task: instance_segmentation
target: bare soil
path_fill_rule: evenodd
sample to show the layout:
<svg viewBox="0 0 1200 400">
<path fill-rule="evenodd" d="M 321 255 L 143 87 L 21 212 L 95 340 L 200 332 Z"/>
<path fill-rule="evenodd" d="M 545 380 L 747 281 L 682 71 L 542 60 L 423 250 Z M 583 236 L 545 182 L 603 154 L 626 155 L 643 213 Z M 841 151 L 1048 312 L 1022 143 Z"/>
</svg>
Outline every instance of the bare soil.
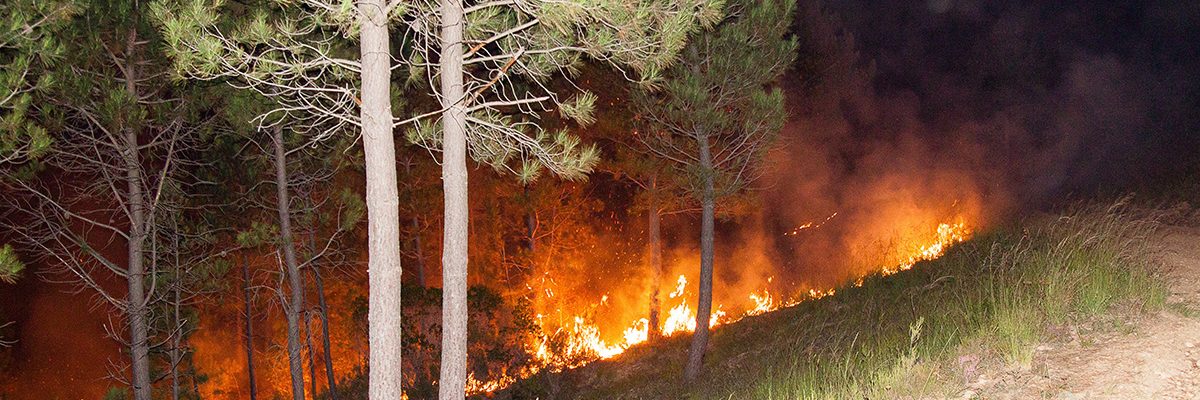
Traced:
<svg viewBox="0 0 1200 400">
<path fill-rule="evenodd" d="M 984 370 L 960 394 L 962 399 L 1129 399 L 1200 400 L 1200 228 L 1168 227 L 1162 233 L 1157 253 L 1171 288 L 1166 309 L 1153 315 L 1134 317 L 1118 315 L 1106 320 L 1055 329 L 1053 337 L 1037 347 L 1032 363 L 1027 366 Z"/>
</svg>

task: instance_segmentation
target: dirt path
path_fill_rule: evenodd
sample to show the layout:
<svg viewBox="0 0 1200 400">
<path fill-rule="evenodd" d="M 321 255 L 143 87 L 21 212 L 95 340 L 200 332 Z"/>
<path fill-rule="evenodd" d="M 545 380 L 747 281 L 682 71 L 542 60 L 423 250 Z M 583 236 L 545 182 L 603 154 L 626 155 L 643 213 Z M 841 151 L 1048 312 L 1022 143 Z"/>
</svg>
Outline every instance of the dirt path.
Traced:
<svg viewBox="0 0 1200 400">
<path fill-rule="evenodd" d="M 1008 371 L 990 380 L 986 376 L 963 393 L 965 398 L 994 399 L 1129 399 L 1200 400 L 1200 228 L 1169 227 L 1163 233 L 1163 246 L 1158 253 L 1167 270 L 1171 293 L 1164 311 L 1103 334 L 1091 333 L 1063 332 L 1063 336 L 1038 347 L 1032 366 L 1025 371 Z"/>
</svg>

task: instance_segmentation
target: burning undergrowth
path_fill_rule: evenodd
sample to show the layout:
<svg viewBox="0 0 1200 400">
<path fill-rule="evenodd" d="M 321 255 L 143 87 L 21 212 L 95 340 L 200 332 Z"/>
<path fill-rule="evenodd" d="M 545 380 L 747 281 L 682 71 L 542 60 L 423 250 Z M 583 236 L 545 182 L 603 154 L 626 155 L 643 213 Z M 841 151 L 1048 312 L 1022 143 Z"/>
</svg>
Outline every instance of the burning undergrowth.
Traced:
<svg viewBox="0 0 1200 400">
<path fill-rule="evenodd" d="M 528 294 L 520 298 L 536 309 L 521 356 L 510 359 L 523 361 L 519 364 L 512 363 L 499 374 L 472 374 L 468 390 L 474 394 L 492 392 L 544 370 L 554 372 L 583 366 L 593 361 L 618 357 L 630 348 L 648 341 L 653 336 L 669 337 L 688 334 L 696 329 L 694 267 L 698 263 L 695 250 L 684 247 L 671 250 L 660 306 L 661 318 L 659 325 L 651 326 L 648 321 L 650 284 L 638 274 L 647 268 L 636 264 L 632 270 L 599 275 L 591 279 L 545 273 L 527 286 Z M 709 326 L 718 326 L 832 294 L 834 285 L 825 285 L 820 281 L 778 281 L 772 273 L 782 273 L 768 255 L 768 238 L 760 235 L 757 240 L 745 241 L 722 257 L 721 281 L 716 290 L 716 304 Z M 937 258 L 951 246 L 970 237 L 973 228 L 960 216 L 945 222 L 931 221 L 925 231 L 912 229 L 913 236 L 896 237 L 886 241 L 893 246 L 871 273 L 887 275 L 911 268 L 916 262 Z M 578 300 L 579 296 L 557 295 L 555 293 L 575 293 L 574 285 L 596 285 L 598 281 L 604 291 L 598 298 Z M 851 282 L 863 276 L 847 274 Z"/>
<path fill-rule="evenodd" d="M 880 398 L 957 398 L 963 382 L 959 353 L 1000 367 L 1027 364 L 1039 340 L 1052 340 L 1066 326 L 1115 327 L 1104 313 L 1153 312 L 1162 308 L 1166 292 L 1151 255 L 1150 244 L 1161 212 L 1141 209 L 1122 202 L 1084 205 L 988 230 L 946 251 L 942 256 L 900 272 L 882 271 L 838 287 L 836 294 L 742 321 L 716 330 L 707 362 L 708 372 L 699 381 L 684 385 L 678 377 L 687 340 L 668 339 L 619 357 L 561 373 L 541 374 L 518 384 L 498 398 L 786 398 L 809 399 Z"/>
</svg>

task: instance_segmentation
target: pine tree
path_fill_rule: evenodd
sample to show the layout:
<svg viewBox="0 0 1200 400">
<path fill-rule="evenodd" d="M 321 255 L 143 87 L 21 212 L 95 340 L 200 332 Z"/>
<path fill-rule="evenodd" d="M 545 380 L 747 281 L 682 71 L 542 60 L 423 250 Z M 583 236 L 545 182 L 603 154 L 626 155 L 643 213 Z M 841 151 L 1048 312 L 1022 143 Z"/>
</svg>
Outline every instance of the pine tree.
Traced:
<svg viewBox="0 0 1200 400">
<path fill-rule="evenodd" d="M 247 20 L 219 18 L 220 1 L 161 1 L 155 4 L 157 17 L 182 77 L 229 80 L 277 101 L 281 105 L 271 113 L 301 120 L 316 140 L 349 126 L 361 128 L 366 160 L 370 266 L 371 399 L 400 397 L 399 328 L 399 254 L 396 167 L 391 127 L 416 122 L 410 138 L 442 152 L 446 215 L 443 263 L 444 310 L 442 398 L 462 398 L 465 380 L 467 223 L 466 168 L 469 135 L 473 157 L 498 168 L 514 171 L 527 181 L 536 178 L 540 166 L 567 177 L 582 177 L 595 162 L 596 152 L 565 133 L 547 134 L 533 119 L 539 110 L 557 109 L 564 115 L 581 122 L 590 120 L 595 96 L 585 94 L 565 100 L 548 87 L 550 79 L 586 55 L 629 67 L 640 77 L 650 81 L 671 62 L 699 21 L 710 24 L 719 18 L 720 0 L 664 1 L 540 2 L 484 1 L 467 6 L 460 0 L 441 3 L 362 1 L 355 10 L 349 2 L 322 1 L 278 2 L 264 9 L 238 10 L 250 14 Z M 398 121 L 391 117 L 389 24 L 404 20 L 411 51 L 405 54 L 411 77 L 439 83 L 434 90 L 440 108 Z M 361 52 L 358 58 L 345 58 L 355 43 Z M 440 117 L 440 130 L 429 119 Z"/>
<path fill-rule="evenodd" d="M 677 52 L 699 26 L 711 24 L 720 18 L 721 0 L 657 1 L 487 1 L 466 3 L 462 0 L 443 0 L 437 4 L 417 2 L 407 15 L 413 51 L 405 56 L 413 74 L 419 81 L 438 82 L 430 88 L 440 108 L 417 114 L 409 139 L 441 152 L 444 201 L 442 355 L 439 388 L 440 399 L 462 399 L 466 380 L 468 226 L 467 157 L 505 171 L 512 172 L 525 182 L 535 180 L 543 168 L 568 179 L 582 178 L 595 165 L 598 153 L 564 131 L 549 133 L 538 120 L 540 112 L 554 111 L 582 125 L 592 122 L 596 96 L 587 92 L 568 97 L 553 88 L 550 80 L 560 77 L 569 81 L 583 57 L 602 60 L 623 68 L 645 82 L 654 82 L 659 72 L 676 60 Z"/>
<path fill-rule="evenodd" d="M 0 284 L 13 284 L 22 276 L 25 266 L 19 259 L 15 253 L 11 245 L 5 245 L 0 248 Z M 12 339 L 6 339 L 1 331 L 0 334 L 0 348 L 9 347 L 15 343 Z M 8 327 L 14 323 L 11 321 L 4 321 L 2 315 L 0 315 L 0 330 Z"/>
<path fill-rule="evenodd" d="M 325 349 L 326 385 L 332 389 L 336 384 L 331 365 L 323 285 L 318 265 L 341 255 L 341 240 L 346 232 L 354 229 L 362 214 L 362 204 L 358 195 L 333 183 L 345 161 L 342 150 L 348 146 L 345 140 L 331 140 L 315 143 L 304 137 L 294 134 L 284 121 L 272 122 L 266 132 L 251 133 L 255 127 L 245 122 L 261 113 L 269 103 L 253 93 L 235 92 L 221 105 L 227 123 L 235 132 L 222 139 L 239 143 L 239 155 L 226 159 L 225 169 L 239 170 L 224 177 L 226 183 L 240 182 L 245 189 L 232 195 L 238 197 L 240 206 L 222 217 L 252 222 L 248 224 L 231 223 L 238 232 L 238 244 L 246 249 L 273 252 L 279 255 L 281 277 L 275 290 L 286 320 L 286 349 L 293 398 L 305 398 L 303 353 L 308 349 L 310 376 L 314 375 L 310 310 L 315 309 L 305 295 L 311 289 L 304 276 L 311 276 L 316 288 L 318 316 L 323 324 L 321 333 Z M 315 388 L 317 379 L 310 379 L 310 384 Z M 242 280 L 249 281 L 248 270 Z"/>
<path fill-rule="evenodd" d="M 53 74 L 47 73 L 60 59 L 65 48 L 59 41 L 58 33 L 77 11 L 77 5 L 69 1 L 16 0 L 5 3 L 5 19 L 0 21 L 0 166 L 11 167 L 39 157 L 46 152 L 51 143 L 51 136 L 29 114 L 36 93 L 47 90 L 54 83 Z M 17 257 L 11 245 L 5 244 L 0 249 L 0 282 L 12 284 L 21 276 L 25 266 Z M 9 346 L 12 342 L 0 336 L 0 346 Z M 0 328 L 9 326 L 11 322 L 0 323 Z"/>
<path fill-rule="evenodd" d="M 328 0 L 277 1 L 248 5 L 202 0 L 160 0 L 151 5 L 180 78 L 226 81 L 236 87 L 251 90 L 275 102 L 276 107 L 258 117 L 259 128 L 270 128 L 273 123 L 286 122 L 291 130 L 316 142 L 355 129 L 362 143 L 366 176 L 366 205 L 368 225 L 369 335 L 370 399 L 396 399 L 402 397 L 401 360 L 401 276 L 397 177 L 393 126 L 399 123 L 392 117 L 390 27 L 409 7 L 399 1 L 365 0 L 356 2 Z"/>
<path fill-rule="evenodd" d="M 156 34 L 147 23 L 137 2 L 110 2 L 78 3 L 79 10 L 61 26 L 55 41 L 61 44 L 59 67 L 45 69 L 37 82 L 53 82 L 37 89 L 48 91 L 26 109 L 46 131 L 50 145 L 37 147 L 43 152 L 37 159 L 3 172 L 6 206 L 20 215 L 5 222 L 4 228 L 14 233 L 19 244 L 51 268 L 46 277 L 76 284 L 79 290 L 97 294 L 126 324 L 114 335 L 129 352 L 129 367 L 118 380 L 129 383 L 134 399 L 149 400 L 156 380 L 152 365 L 160 347 L 173 333 L 156 330 L 153 313 L 164 298 L 164 288 L 156 283 L 163 271 L 159 266 L 168 232 L 159 225 L 180 210 L 173 208 L 175 195 L 189 190 L 185 169 L 196 150 L 194 138 L 202 122 L 202 104 L 185 102 L 187 88 L 171 85 L 160 79 L 167 61 L 155 50 Z M 100 249 L 111 242 L 125 246 L 125 259 L 113 258 Z M 115 292 L 99 283 L 115 278 L 125 282 L 125 290 Z"/>
<path fill-rule="evenodd" d="M 4 2 L 4 16 L 0 23 L 0 166 L 20 163 L 43 154 L 51 143 L 51 137 L 29 112 L 34 102 L 35 95 L 48 89 L 55 84 L 55 74 L 50 72 L 62 61 L 66 48 L 61 40 L 62 31 L 78 11 L 79 5 L 72 0 L 41 1 L 37 0 L 13 0 Z"/>
<path fill-rule="evenodd" d="M 673 163 L 675 172 L 688 178 L 687 190 L 701 207 L 701 258 L 696 330 L 693 336 L 684 375 L 686 380 L 695 379 L 700 372 L 708 339 L 712 299 L 714 244 L 714 222 L 718 200 L 742 193 L 750 189 L 762 170 L 759 166 L 765 153 L 775 140 L 784 120 L 784 98 L 779 88 L 769 88 L 791 65 L 795 57 L 796 42 L 787 36 L 795 3 L 791 0 L 741 0 L 728 4 L 728 16 L 712 30 L 696 37 L 683 51 L 682 60 L 664 73 L 661 90 L 643 93 L 635 99 L 648 129 L 638 136 L 648 153 Z"/>
</svg>

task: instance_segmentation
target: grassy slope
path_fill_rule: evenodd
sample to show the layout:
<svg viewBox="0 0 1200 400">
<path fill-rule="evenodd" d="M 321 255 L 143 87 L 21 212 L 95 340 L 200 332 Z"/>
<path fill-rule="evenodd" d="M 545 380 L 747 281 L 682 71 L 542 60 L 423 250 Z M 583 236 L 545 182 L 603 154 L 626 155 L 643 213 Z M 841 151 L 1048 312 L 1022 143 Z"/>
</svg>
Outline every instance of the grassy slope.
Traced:
<svg viewBox="0 0 1200 400">
<path fill-rule="evenodd" d="M 1166 298 L 1165 284 L 1151 266 L 1147 242 L 1157 225 L 1151 213 L 1139 211 L 1122 203 L 1076 207 L 1057 216 L 1040 217 L 1017 226 L 986 233 L 951 249 L 944 257 L 890 277 L 867 277 L 861 287 L 845 287 L 835 295 L 716 329 L 706 361 L 706 375 L 693 385 L 682 385 L 679 378 L 686 349 L 687 337 L 673 337 L 655 345 L 638 347 L 615 359 L 559 374 L 544 373 L 520 383 L 497 398 L 672 399 L 676 398 L 717 399 L 873 399 L 914 398 L 949 395 L 960 389 L 974 369 L 992 365 L 1021 367 L 1030 363 L 1036 342 L 1066 326 L 1108 329 L 1123 319 L 1118 316 L 1161 308 Z"/>
</svg>

